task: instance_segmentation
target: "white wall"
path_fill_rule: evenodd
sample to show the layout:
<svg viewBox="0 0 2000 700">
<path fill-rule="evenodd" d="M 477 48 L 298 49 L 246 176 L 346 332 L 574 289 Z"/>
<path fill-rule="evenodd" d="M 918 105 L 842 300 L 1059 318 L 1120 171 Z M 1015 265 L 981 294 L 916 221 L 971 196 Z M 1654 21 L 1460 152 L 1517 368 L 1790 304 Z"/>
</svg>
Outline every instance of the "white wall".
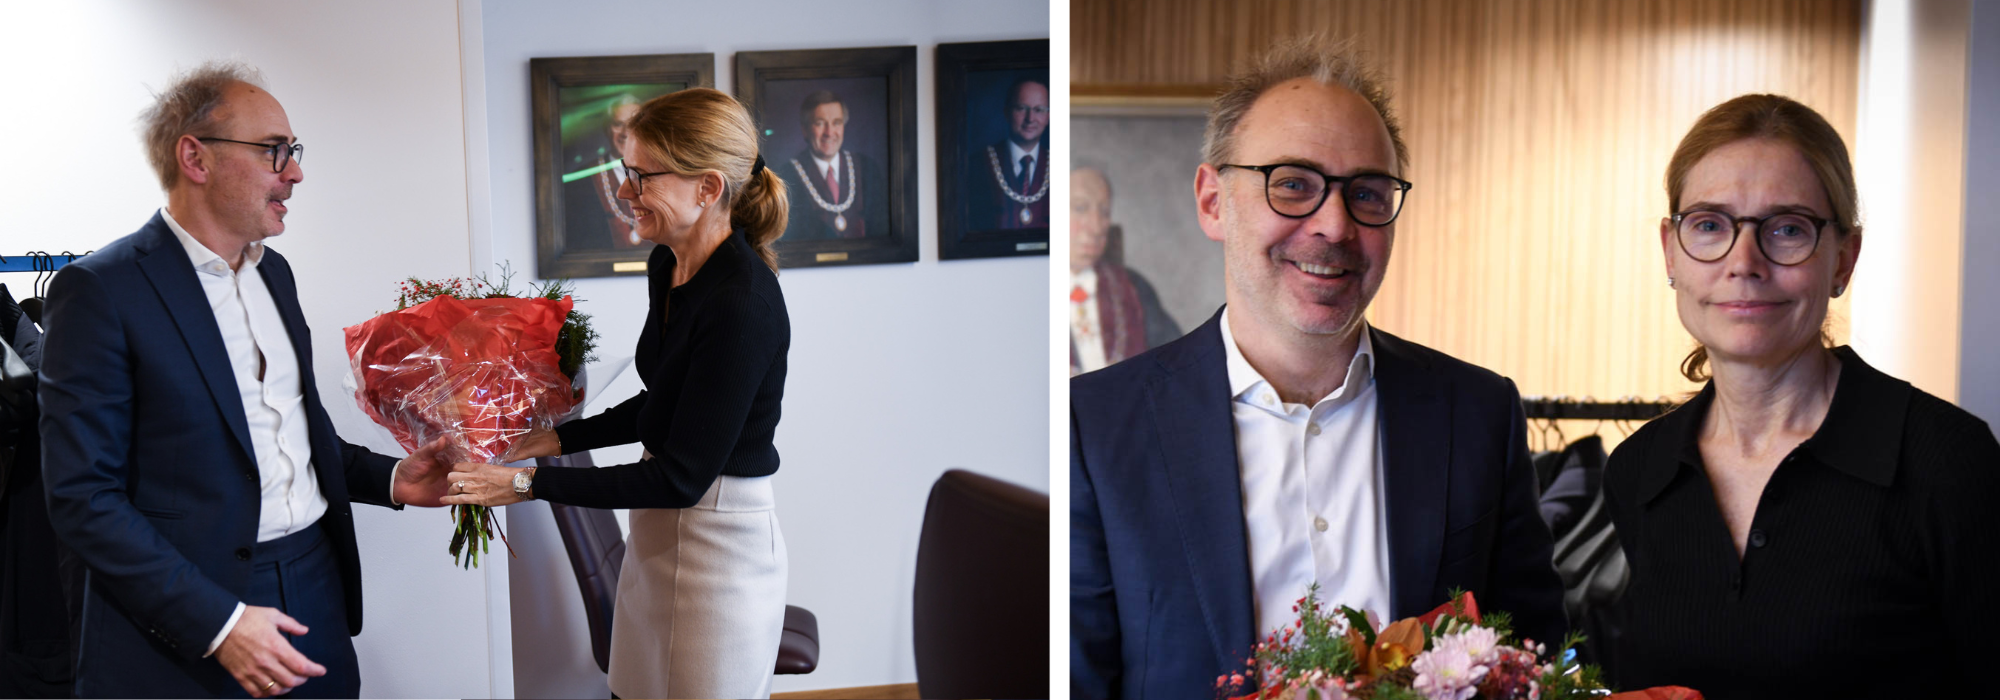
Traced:
<svg viewBox="0 0 2000 700">
<path fill-rule="evenodd" d="M 1865 241 L 1852 284 L 1852 345 L 1871 365 L 1946 400 L 1957 401 L 1960 386 L 1961 309 L 1978 305 L 1976 298 L 1961 298 L 1960 260 L 1965 248 L 1965 222 L 1966 180 L 1967 31 L 1971 0 L 1871 1 L 1864 13 L 1855 163 Z"/>
<path fill-rule="evenodd" d="M 611 1 L 557 3 L 488 0 L 480 4 L 489 151 L 492 258 L 531 272 L 535 264 L 528 59 L 538 57 L 715 52 L 717 87 L 733 93 L 736 51 L 918 45 L 918 132 L 921 262 L 911 264 L 787 270 L 780 276 L 794 327 L 784 416 L 777 437 L 784 464 L 776 476 L 780 514 L 791 557 L 790 602 L 815 611 L 822 629 L 822 663 L 814 675 L 778 678 L 775 691 L 914 682 L 910 615 L 916 542 L 928 489 L 945 468 L 963 467 L 1047 491 L 1049 484 L 1049 260 L 1043 257 L 943 262 L 936 257 L 934 49 L 936 43 L 1048 37 L 1049 5 L 1041 0 L 884 1 L 855 12 L 851 3 L 800 1 L 723 3 Z M 645 307 L 643 279 L 590 279 L 579 283 L 580 309 L 597 317 L 605 355 L 631 355 Z M 571 677 L 526 647 L 529 629 L 516 632 L 519 693 L 525 695 L 585 692 L 594 669 L 567 662 Z M 628 463 L 638 455 L 636 447 L 597 451 L 598 464 Z M 508 515 L 515 533 L 544 528 L 523 508 Z M 638 389 L 629 376 L 606 392 L 604 407 Z M 580 620 L 548 633 L 571 640 Z"/>
<path fill-rule="evenodd" d="M 1965 213 L 1962 334 L 1960 351 L 1959 404 L 1994 426 L 2000 426 L 2000 350 L 2000 300 L 2000 199 L 1990 195 L 2000 191 L 2000 3 L 1989 1 L 1972 6 L 1967 84 L 1967 114 L 1965 192 L 1980 194 L 1966 198 Z"/>
<path fill-rule="evenodd" d="M 9 66 L 0 131 L 9 135 L 7 167 L 0 170 L 0 255 L 35 249 L 94 249 L 135 230 L 165 201 L 139 147 L 135 118 L 175 70 L 233 54 L 261 68 L 307 151 L 285 234 L 271 244 L 293 262 L 306 315 L 315 332 L 313 349 L 319 388 L 338 429 L 351 442 L 379 435 L 339 389 L 345 370 L 340 329 L 387 307 L 397 278 L 466 275 L 469 255 L 457 18 L 452 1 L 347 0 L 337 3 L 218 1 L 83 0 L 57 3 L 7 3 L 0 11 L 0 63 Z M 356 640 L 365 697 L 503 697 L 512 695 L 510 655 L 491 653 L 488 637 L 507 638 L 507 617 L 488 618 L 487 575 L 455 569 L 444 551 L 450 526 L 443 511 L 359 508 L 355 511 L 365 578 L 365 632 Z M 24 290 L 32 276 L 7 274 L 0 281 Z M 376 449 L 400 455 L 389 443 L 376 441 Z M 504 563 L 492 570 L 504 587 Z"/>
</svg>

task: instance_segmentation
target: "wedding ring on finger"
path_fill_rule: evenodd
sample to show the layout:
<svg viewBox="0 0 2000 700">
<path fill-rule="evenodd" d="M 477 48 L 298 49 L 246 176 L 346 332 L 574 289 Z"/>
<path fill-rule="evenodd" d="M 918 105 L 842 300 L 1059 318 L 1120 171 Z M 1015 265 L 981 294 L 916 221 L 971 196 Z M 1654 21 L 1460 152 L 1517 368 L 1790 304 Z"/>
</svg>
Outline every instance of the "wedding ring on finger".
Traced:
<svg viewBox="0 0 2000 700">
<path fill-rule="evenodd" d="M 272 680 L 264 685 L 261 690 L 268 692 L 278 684 L 276 680 Z"/>
<path fill-rule="evenodd" d="M 466 486 L 467 482 L 463 481 L 459 481 L 454 484 L 459 493 L 462 494 L 466 493 Z"/>
</svg>

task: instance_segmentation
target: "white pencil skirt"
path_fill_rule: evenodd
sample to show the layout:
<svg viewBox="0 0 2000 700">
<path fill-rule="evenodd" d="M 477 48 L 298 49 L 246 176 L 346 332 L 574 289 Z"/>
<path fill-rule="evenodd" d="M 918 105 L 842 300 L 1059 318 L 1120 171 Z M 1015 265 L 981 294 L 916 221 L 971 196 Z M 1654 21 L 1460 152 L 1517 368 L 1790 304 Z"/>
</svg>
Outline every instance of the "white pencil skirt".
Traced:
<svg viewBox="0 0 2000 700">
<path fill-rule="evenodd" d="M 608 686 L 622 698 L 768 698 L 783 627 L 788 569 L 786 546 L 775 515 L 771 477 L 720 476 L 697 505 L 684 509 L 631 509 L 630 532 L 620 577 L 613 624 Z"/>
</svg>

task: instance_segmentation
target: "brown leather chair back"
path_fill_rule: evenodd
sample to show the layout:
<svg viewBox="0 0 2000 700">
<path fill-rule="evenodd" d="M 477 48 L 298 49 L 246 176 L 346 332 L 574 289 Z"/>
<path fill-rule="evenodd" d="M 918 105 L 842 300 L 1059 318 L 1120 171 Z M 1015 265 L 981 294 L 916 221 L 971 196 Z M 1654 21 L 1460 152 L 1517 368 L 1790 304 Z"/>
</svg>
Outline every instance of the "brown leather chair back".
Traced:
<svg viewBox="0 0 2000 700">
<path fill-rule="evenodd" d="M 1049 691 L 1049 497 L 1045 494 L 969 471 L 949 470 L 935 484 L 928 500 L 918 549 L 913 617 L 919 694 L 926 698 L 1046 698 Z"/>
</svg>

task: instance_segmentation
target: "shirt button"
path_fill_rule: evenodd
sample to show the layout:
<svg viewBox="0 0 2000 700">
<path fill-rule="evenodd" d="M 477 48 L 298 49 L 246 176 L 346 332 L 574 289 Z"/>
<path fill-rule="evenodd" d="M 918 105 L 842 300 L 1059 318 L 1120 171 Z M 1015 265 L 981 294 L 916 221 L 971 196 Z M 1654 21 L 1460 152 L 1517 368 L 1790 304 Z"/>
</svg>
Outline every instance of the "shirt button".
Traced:
<svg viewBox="0 0 2000 700">
<path fill-rule="evenodd" d="M 241 561 L 249 561 L 251 557 L 251 552 L 249 548 L 239 548 L 235 550 L 234 554 L 237 559 Z"/>
<path fill-rule="evenodd" d="M 1315 517 L 1313 525 L 1316 531 L 1320 532 L 1324 532 L 1328 530 L 1329 526 L 1328 522 L 1322 517 Z"/>
<path fill-rule="evenodd" d="M 1320 435 L 1322 431 L 1320 427 L 1317 423 L 1310 423 L 1309 421 L 1306 431 L 1309 435 L 1316 436 Z"/>
<path fill-rule="evenodd" d="M 1765 532 L 1760 529 L 1753 529 L 1748 536 L 1748 543 L 1751 548 L 1764 548 L 1767 544 L 1768 538 Z"/>
<path fill-rule="evenodd" d="M 1268 393 L 1264 393 L 1261 397 L 1261 399 L 1266 405 L 1274 404 L 1275 400 L 1272 394 Z"/>
</svg>

